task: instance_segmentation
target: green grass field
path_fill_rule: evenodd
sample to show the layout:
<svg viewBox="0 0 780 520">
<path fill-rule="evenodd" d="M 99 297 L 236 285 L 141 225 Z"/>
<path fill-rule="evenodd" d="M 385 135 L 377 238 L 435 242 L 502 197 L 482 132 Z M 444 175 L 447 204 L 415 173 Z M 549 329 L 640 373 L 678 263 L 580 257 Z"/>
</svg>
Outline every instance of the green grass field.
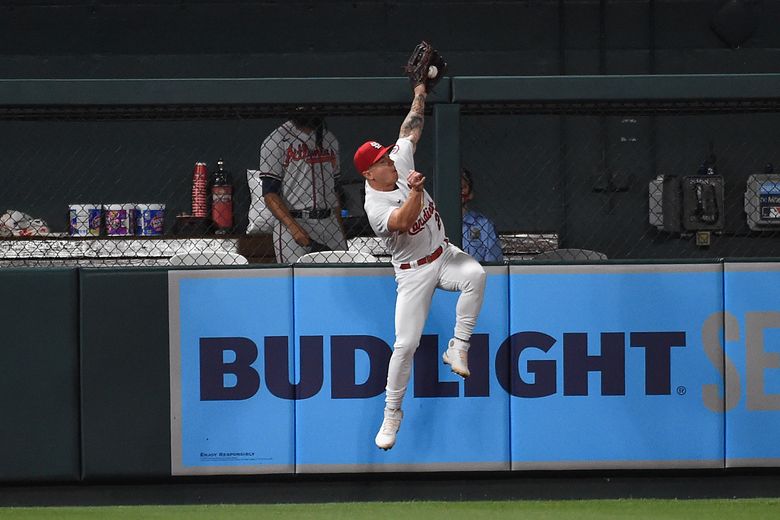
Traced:
<svg viewBox="0 0 780 520">
<path fill-rule="evenodd" d="M 0 508 L 0 519 L 53 520 L 99 519 L 103 520 L 126 519 L 237 520 L 282 519 L 324 520 L 329 519 L 408 520 L 457 520 L 498 519 L 549 520 L 630 519 L 634 520 L 683 519 L 751 519 L 780 519 L 780 499 L 659 500 L 622 500 L 521 501 L 467 502 L 384 502 L 354 503 L 250 505 L 129 506 L 91 507 Z"/>
</svg>

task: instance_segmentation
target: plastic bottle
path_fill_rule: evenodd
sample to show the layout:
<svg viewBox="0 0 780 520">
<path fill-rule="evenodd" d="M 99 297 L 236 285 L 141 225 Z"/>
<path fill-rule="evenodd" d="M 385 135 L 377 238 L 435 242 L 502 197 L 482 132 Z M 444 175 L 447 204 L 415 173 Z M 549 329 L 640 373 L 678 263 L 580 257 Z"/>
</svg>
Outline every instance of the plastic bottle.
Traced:
<svg viewBox="0 0 780 520">
<path fill-rule="evenodd" d="M 211 197 L 212 201 L 211 212 L 212 220 L 217 234 L 225 234 L 229 232 L 233 225 L 233 214 L 232 193 L 233 189 L 228 178 L 228 173 L 224 169 L 224 163 L 222 159 L 217 160 L 217 169 L 214 171 L 211 189 Z"/>
</svg>

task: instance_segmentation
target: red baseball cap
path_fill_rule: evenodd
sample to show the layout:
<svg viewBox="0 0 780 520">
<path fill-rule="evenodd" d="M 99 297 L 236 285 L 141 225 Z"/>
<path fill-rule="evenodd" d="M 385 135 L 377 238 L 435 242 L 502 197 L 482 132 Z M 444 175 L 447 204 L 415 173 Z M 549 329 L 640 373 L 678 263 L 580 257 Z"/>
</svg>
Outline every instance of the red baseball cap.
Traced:
<svg viewBox="0 0 780 520">
<path fill-rule="evenodd" d="M 392 149 L 393 145 L 389 146 L 383 146 L 379 143 L 375 141 L 367 141 L 359 147 L 355 153 L 353 160 L 355 168 L 361 174 L 382 158 L 387 153 Z"/>
</svg>

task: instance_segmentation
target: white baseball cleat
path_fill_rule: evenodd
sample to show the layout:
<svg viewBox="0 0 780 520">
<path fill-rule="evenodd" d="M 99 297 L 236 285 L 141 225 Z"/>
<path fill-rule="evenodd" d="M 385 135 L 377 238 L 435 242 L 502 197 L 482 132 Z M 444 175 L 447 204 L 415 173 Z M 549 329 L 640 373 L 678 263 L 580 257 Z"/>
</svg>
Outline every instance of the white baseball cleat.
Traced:
<svg viewBox="0 0 780 520">
<path fill-rule="evenodd" d="M 380 449 L 387 450 L 391 449 L 394 445 L 396 441 L 396 434 L 400 428 L 400 424 L 404 414 L 400 408 L 395 410 L 386 408 L 384 410 L 384 419 L 379 431 L 375 439 L 375 443 Z"/>
<path fill-rule="evenodd" d="M 465 379 L 471 375 L 468 366 L 468 352 L 467 354 L 468 343 L 462 341 L 454 338 L 449 341 L 447 350 L 443 354 L 442 358 L 444 363 L 450 365 L 452 371 Z"/>
</svg>

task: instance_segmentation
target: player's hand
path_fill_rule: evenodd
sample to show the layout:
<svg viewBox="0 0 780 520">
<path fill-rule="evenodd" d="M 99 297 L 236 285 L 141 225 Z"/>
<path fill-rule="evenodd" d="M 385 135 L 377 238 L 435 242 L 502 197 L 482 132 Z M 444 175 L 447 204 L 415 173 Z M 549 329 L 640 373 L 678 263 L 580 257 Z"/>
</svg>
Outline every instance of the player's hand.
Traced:
<svg viewBox="0 0 780 520">
<path fill-rule="evenodd" d="M 295 228 L 291 230 L 291 233 L 295 242 L 304 247 L 308 247 L 311 243 L 311 239 L 308 233 L 304 229 L 297 225 Z"/>
<path fill-rule="evenodd" d="M 411 169 L 407 178 L 407 182 L 410 188 L 415 191 L 422 192 L 424 188 L 425 177 L 421 173 Z"/>
</svg>

